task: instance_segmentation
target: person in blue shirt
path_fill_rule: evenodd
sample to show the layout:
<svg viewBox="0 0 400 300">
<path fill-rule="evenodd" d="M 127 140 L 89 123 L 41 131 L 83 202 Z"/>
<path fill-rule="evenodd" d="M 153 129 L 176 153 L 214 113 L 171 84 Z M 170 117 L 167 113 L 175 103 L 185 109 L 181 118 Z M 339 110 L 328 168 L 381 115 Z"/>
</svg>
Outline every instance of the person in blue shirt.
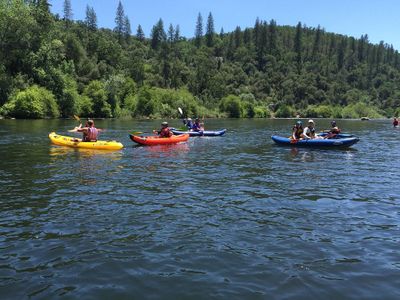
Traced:
<svg viewBox="0 0 400 300">
<path fill-rule="evenodd" d="M 200 131 L 204 131 L 204 126 L 201 122 L 200 124 L 200 119 L 198 118 L 196 118 L 195 121 L 192 126 L 192 130 L 195 131 L 199 132 Z"/>
<path fill-rule="evenodd" d="M 188 129 L 188 130 L 192 130 L 193 128 L 193 123 L 191 118 L 186 118 L 188 119 L 183 119 L 183 122 Z"/>
</svg>

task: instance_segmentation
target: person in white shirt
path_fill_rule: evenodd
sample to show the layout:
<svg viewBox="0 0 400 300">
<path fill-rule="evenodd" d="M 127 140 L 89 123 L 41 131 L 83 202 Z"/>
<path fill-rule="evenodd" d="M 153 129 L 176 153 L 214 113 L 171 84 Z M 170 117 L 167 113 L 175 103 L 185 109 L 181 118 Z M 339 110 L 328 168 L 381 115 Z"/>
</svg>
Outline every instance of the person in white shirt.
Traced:
<svg viewBox="0 0 400 300">
<path fill-rule="evenodd" d="M 303 139 L 315 139 L 322 138 L 315 134 L 315 123 L 311 118 L 308 122 L 308 126 L 304 128 L 303 135 Z"/>
</svg>

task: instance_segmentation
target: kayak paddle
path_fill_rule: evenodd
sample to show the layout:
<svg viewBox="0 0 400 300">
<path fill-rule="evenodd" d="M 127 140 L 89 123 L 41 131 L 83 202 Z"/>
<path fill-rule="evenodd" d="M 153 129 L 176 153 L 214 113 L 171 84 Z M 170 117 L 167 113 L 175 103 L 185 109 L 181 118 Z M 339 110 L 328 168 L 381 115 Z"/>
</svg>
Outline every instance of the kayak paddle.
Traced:
<svg viewBox="0 0 400 300">
<path fill-rule="evenodd" d="M 80 124 L 79 127 L 75 127 L 74 129 L 70 130 L 67 131 L 69 132 L 77 132 L 77 128 L 81 128 L 82 126 L 82 124 Z M 73 115 L 74 119 L 78 121 L 79 122 L 81 121 L 80 117 L 76 115 Z"/>
</svg>

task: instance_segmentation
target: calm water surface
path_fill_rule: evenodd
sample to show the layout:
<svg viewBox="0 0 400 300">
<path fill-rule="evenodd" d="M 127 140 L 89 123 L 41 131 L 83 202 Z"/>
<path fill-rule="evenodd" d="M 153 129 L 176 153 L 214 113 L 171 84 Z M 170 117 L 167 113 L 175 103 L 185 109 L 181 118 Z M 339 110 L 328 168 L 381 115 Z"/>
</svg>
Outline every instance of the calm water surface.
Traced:
<svg viewBox="0 0 400 300">
<path fill-rule="evenodd" d="M 104 120 L 97 122 L 97 127 L 108 128 L 102 135 L 103 139 L 117 139 L 126 146 L 122 151 L 106 152 L 71 149 L 51 145 L 46 134 L 54 130 L 62 134 L 76 125 L 73 120 L 35 121 L 0 120 L 0 299 L 40 299 L 59 298 L 76 299 L 317 299 L 400 299 L 400 205 L 398 187 L 399 182 L 400 130 L 392 129 L 390 121 L 339 121 L 340 127 L 359 136 L 361 140 L 350 150 L 323 150 L 291 149 L 274 145 L 269 137 L 274 133 L 289 135 L 292 120 L 209 120 L 206 125 L 211 129 L 228 128 L 226 136 L 213 138 L 191 138 L 188 143 L 164 147 L 135 147 L 128 137 L 128 130 L 151 130 L 159 126 L 160 121 L 126 121 Z M 328 128 L 329 120 L 317 120 L 317 128 Z M 181 126 L 177 120 L 170 125 Z"/>
</svg>

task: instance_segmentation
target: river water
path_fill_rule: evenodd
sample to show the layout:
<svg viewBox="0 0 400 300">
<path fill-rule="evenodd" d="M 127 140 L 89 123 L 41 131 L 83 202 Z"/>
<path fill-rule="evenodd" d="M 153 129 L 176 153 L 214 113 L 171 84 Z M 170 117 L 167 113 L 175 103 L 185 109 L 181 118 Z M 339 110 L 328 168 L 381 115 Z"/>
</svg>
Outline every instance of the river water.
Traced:
<svg viewBox="0 0 400 300">
<path fill-rule="evenodd" d="M 128 138 L 128 130 L 150 131 L 159 126 L 160 121 L 98 120 L 97 127 L 108 129 L 102 135 L 103 139 L 117 139 L 126 146 L 123 150 L 110 152 L 79 150 L 51 145 L 47 136 L 51 130 L 63 134 L 76 125 L 73 120 L 0 120 L 0 299 L 43 299 L 56 298 L 81 299 L 400 299 L 400 205 L 398 188 L 400 129 L 393 129 L 389 121 L 339 120 L 338 126 L 358 136 L 361 141 L 348 150 L 291 149 L 274 145 L 269 136 L 273 134 L 289 135 L 293 120 L 207 120 L 208 129 L 228 128 L 227 134 L 221 137 L 191 138 L 188 143 L 173 146 L 147 147 L 135 146 Z M 319 129 L 328 128 L 330 120 L 315 120 Z M 169 123 L 179 128 L 179 120 Z"/>
</svg>

